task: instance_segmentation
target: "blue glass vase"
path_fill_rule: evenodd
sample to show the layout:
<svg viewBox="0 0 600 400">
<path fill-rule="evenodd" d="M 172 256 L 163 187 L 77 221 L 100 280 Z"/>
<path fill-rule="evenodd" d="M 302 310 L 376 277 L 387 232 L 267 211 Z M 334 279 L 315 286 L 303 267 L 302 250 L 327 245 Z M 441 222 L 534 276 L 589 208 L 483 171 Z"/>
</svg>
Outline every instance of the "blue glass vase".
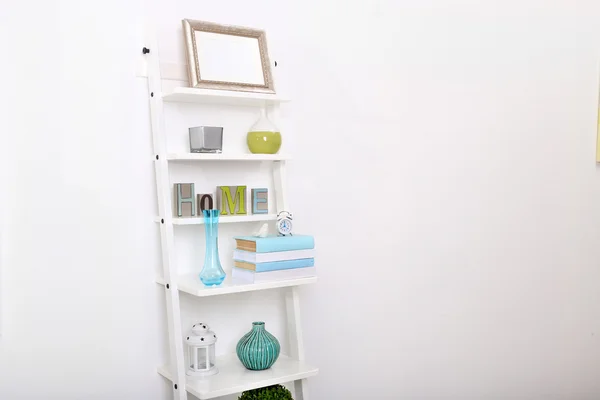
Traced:
<svg viewBox="0 0 600 400">
<path fill-rule="evenodd" d="M 226 275 L 222 268 L 219 257 L 218 250 L 218 223 L 220 212 L 219 210 L 212 209 L 210 210 L 203 210 L 203 215 L 205 228 L 206 244 L 204 265 L 199 276 L 203 284 L 207 286 L 215 286 L 221 284 L 224 280 Z"/>
<path fill-rule="evenodd" d="M 244 335 L 239 341 L 236 347 L 236 352 L 239 359 L 246 368 L 252 370 L 264 370 L 269 368 L 274 364 L 278 357 L 280 352 L 280 346 L 279 342 L 273 335 L 266 331 L 264 322 L 253 322 L 252 330 Z"/>
</svg>

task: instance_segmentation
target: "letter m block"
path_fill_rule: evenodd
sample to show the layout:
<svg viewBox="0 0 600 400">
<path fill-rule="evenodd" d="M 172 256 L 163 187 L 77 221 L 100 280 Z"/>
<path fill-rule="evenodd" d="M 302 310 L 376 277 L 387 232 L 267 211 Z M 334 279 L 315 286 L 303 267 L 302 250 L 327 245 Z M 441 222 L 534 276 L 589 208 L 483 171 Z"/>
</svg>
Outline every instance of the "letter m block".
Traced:
<svg viewBox="0 0 600 400">
<path fill-rule="evenodd" d="M 217 201 L 221 216 L 222 215 L 246 215 L 246 198 L 247 186 L 217 186 Z"/>
</svg>

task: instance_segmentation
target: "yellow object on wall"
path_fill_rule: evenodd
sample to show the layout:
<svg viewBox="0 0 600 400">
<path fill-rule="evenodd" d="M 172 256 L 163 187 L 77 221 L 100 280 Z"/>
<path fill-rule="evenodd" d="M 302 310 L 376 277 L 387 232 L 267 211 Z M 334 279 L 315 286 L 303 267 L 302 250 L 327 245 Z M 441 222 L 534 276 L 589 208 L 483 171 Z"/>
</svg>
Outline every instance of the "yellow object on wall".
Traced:
<svg viewBox="0 0 600 400">
<path fill-rule="evenodd" d="M 598 112 L 598 116 L 597 139 L 597 149 L 596 160 L 599 164 L 600 162 L 600 104 L 599 107 Z"/>
</svg>

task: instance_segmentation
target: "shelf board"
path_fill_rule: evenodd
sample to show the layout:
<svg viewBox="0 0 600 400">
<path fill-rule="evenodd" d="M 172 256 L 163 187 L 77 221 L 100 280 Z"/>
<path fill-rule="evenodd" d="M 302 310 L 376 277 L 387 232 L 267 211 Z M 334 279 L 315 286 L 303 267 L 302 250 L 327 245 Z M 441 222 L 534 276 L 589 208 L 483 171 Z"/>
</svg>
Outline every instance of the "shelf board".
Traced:
<svg viewBox="0 0 600 400">
<path fill-rule="evenodd" d="M 317 276 L 258 283 L 243 283 L 233 282 L 229 275 L 221 285 L 214 287 L 207 287 L 202 284 L 197 274 L 180 275 L 177 279 L 177 286 L 179 291 L 200 297 L 204 297 L 255 291 L 309 284 L 317 282 Z M 164 280 L 160 278 L 156 281 L 160 284 L 165 285 Z"/>
<path fill-rule="evenodd" d="M 255 215 L 229 216 L 219 216 L 219 224 L 226 223 L 258 222 L 263 221 L 269 221 L 276 220 L 277 216 L 276 214 L 259 214 Z M 204 221 L 203 217 L 199 216 L 197 217 L 173 217 L 172 221 L 173 225 L 203 225 Z M 160 217 L 156 217 L 155 220 L 156 222 L 160 222 Z"/>
<path fill-rule="evenodd" d="M 238 359 L 236 355 L 217 357 L 216 364 L 219 371 L 216 375 L 202 379 L 193 379 L 186 376 L 186 391 L 202 400 L 224 396 L 262 387 L 289 382 L 314 376 L 318 373 L 318 368 L 309 365 L 302 361 L 294 360 L 282 354 L 271 368 L 261 371 L 252 371 L 245 368 Z M 158 367 L 158 373 L 172 381 L 172 369 L 168 366 Z"/>
<path fill-rule="evenodd" d="M 249 92 L 235 91 L 217 90 L 183 87 L 176 87 L 171 92 L 163 94 L 163 101 L 170 102 L 202 103 L 207 104 L 231 105 L 254 106 L 261 106 L 267 104 L 278 104 L 289 101 L 280 97 L 275 94 L 270 94 Z"/>
<path fill-rule="evenodd" d="M 227 154 L 189 153 L 171 153 L 166 156 L 167 160 L 172 161 L 281 161 L 290 159 L 291 158 L 284 154 Z"/>
</svg>

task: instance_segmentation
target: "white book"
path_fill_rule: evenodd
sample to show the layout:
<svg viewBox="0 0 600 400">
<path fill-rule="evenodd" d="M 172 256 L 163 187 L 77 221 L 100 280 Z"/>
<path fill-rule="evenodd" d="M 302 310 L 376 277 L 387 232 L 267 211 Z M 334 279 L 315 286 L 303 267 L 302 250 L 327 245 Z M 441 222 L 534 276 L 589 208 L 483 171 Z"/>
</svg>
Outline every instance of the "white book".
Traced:
<svg viewBox="0 0 600 400">
<path fill-rule="evenodd" d="M 316 267 L 297 268 L 295 269 L 280 270 L 264 272 L 256 272 L 242 268 L 232 267 L 232 278 L 234 282 L 245 283 L 259 283 L 292 279 L 311 277 L 316 276 Z"/>
<path fill-rule="evenodd" d="M 239 261 L 243 261 L 255 264 L 257 263 L 270 262 L 293 260 L 299 259 L 314 258 L 315 256 L 315 249 L 294 250 L 290 251 L 275 252 L 259 253 L 246 251 L 235 249 L 233 259 Z"/>
</svg>

